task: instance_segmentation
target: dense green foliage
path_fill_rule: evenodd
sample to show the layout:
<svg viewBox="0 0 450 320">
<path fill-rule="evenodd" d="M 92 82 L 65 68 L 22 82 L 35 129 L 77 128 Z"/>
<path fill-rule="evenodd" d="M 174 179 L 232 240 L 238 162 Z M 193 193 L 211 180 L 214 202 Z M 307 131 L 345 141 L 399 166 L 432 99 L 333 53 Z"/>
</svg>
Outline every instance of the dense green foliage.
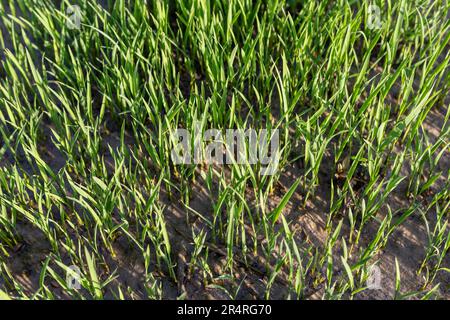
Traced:
<svg viewBox="0 0 450 320">
<path fill-rule="evenodd" d="M 195 276 L 201 279 L 196 290 L 224 292 L 230 298 L 244 297 L 253 276 L 261 281 L 256 297 L 263 298 L 352 298 L 370 291 L 366 286 L 371 266 L 382 262 L 389 244 L 407 222 L 414 225 L 425 241 L 418 243 L 419 257 L 412 271 L 420 281 L 414 291 L 402 289 L 401 263 L 394 261 L 395 286 L 389 297 L 439 298 L 448 291 L 449 256 L 449 142 L 450 26 L 448 1 L 372 1 L 380 7 L 380 28 L 370 28 L 369 1 L 262 1 L 244 0 L 104 1 L 103 7 L 95 1 L 3 0 L 0 8 L 0 296 L 15 298 L 194 298 L 182 284 Z M 279 170 L 273 175 L 259 175 L 259 165 L 174 165 L 170 157 L 174 142 L 170 133 L 179 128 L 191 129 L 200 120 L 203 129 L 251 128 L 280 129 Z M 318 200 L 323 202 L 321 231 L 326 237 L 315 242 L 302 232 L 300 220 Z M 65 279 L 71 265 L 81 270 L 81 289 L 70 289 Z M 138 284 L 130 284 L 122 272 L 130 258 L 138 264 Z M 68 5 L 78 4 L 82 15 L 80 29 L 69 26 Z M 221 256 L 226 260 L 219 272 L 214 266 Z M 245 277 L 235 275 L 244 269 Z"/>
</svg>

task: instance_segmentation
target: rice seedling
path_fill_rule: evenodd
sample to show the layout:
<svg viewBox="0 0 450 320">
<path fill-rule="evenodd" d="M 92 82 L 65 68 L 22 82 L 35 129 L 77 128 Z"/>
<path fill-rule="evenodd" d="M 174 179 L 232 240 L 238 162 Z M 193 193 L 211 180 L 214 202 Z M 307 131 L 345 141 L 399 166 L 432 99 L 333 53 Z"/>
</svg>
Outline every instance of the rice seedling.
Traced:
<svg viewBox="0 0 450 320">
<path fill-rule="evenodd" d="M 387 1 L 217 0 L 136 1 L 40 0 L 7 0 L 0 3 L 0 299 L 252 299 L 448 299 L 450 263 L 449 205 L 449 174 L 450 4 L 447 0 Z M 185 145 L 193 161 L 174 161 L 179 145 Z M 191 133 L 186 140 L 176 135 L 178 129 Z M 243 133 L 242 142 L 237 134 L 227 140 L 226 132 Z M 217 162 L 206 161 L 209 155 Z"/>
</svg>

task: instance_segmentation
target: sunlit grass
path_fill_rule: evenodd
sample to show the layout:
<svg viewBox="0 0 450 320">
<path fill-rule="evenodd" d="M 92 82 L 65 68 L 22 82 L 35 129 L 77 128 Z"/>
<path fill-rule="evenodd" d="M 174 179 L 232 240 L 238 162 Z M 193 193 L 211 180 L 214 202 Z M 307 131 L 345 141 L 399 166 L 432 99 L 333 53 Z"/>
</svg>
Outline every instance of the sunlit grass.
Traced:
<svg viewBox="0 0 450 320">
<path fill-rule="evenodd" d="M 65 296 L 79 299 L 128 298 L 166 298 L 161 279 L 179 285 L 179 238 L 188 243 L 186 276 L 199 273 L 204 287 L 224 291 L 229 298 L 237 298 L 243 282 L 233 276 L 238 266 L 265 280 L 261 297 L 270 299 L 275 282 L 285 288 L 284 298 L 309 298 L 312 291 L 327 299 L 352 298 L 365 290 L 370 267 L 383 257 L 383 250 L 405 221 L 417 218 L 428 238 L 416 271 L 422 281 L 416 293 L 402 290 L 399 268 L 392 298 L 438 298 L 437 289 L 448 290 L 448 284 L 437 282 L 438 274 L 449 273 L 449 168 L 442 170 L 441 162 L 448 164 L 449 146 L 450 22 L 448 1 L 372 1 L 381 8 L 381 28 L 369 29 L 369 1 L 255 1 L 249 0 L 105 1 L 104 8 L 95 1 L 8 0 L 0 3 L 0 109 L 0 298 L 57 298 L 55 287 L 62 288 Z M 170 133 L 181 127 L 193 132 L 198 121 L 204 129 L 278 129 L 280 133 L 279 170 L 273 175 L 260 175 L 260 165 L 174 165 L 170 157 L 174 143 Z M 46 258 L 33 268 L 40 276 L 32 291 L 21 284 L 9 263 L 25 240 L 18 228 L 25 224 L 43 235 L 48 246 Z M 303 203 L 289 206 L 301 213 L 308 209 L 307 203 L 318 198 L 327 184 L 326 241 L 319 247 L 299 236 L 286 209 L 297 194 Z M 123 241 L 138 254 L 143 266 L 144 296 L 122 282 L 114 262 L 124 259 L 116 249 Z M 202 212 L 192 206 L 196 185 L 205 188 L 212 206 Z M 68 28 L 67 7 L 79 4 L 82 14 L 80 29 Z M 81 269 L 81 290 L 69 288 L 65 277 L 71 265 Z M 300 174 L 291 180 L 276 204 L 271 206 L 282 179 L 294 165 Z M 221 275 L 216 275 L 209 265 L 214 254 L 227 259 Z M 438 110 L 445 110 L 433 124 L 438 136 L 431 136 L 428 119 Z M 168 217 L 175 205 L 187 217 L 176 222 Z M 404 197 L 406 206 L 391 206 L 394 195 Z M 264 261 L 263 271 L 254 267 L 257 255 Z M 202 223 L 203 230 L 196 230 L 191 223 L 193 217 Z M 179 298 L 190 298 L 186 292 L 179 292 Z"/>
</svg>

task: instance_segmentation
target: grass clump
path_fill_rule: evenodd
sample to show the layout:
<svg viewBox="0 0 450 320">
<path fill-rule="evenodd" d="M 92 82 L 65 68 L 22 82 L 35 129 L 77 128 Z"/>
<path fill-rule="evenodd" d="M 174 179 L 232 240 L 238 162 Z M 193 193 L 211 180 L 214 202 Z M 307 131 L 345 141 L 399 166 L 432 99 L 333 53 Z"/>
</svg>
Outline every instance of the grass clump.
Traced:
<svg viewBox="0 0 450 320">
<path fill-rule="evenodd" d="M 449 298 L 449 148 L 450 26 L 448 1 L 297 1 L 203 0 L 95 1 L 6 0 L 0 6 L 0 297 L 20 299 L 73 299 L 250 298 L 330 299 L 355 298 Z M 261 164 L 174 164 L 171 155 L 175 142 L 172 133 L 180 127 L 194 133 L 200 123 L 199 131 L 255 128 L 279 131 L 278 170 L 272 175 L 260 175 Z M 370 286 L 374 270 L 380 270 L 382 281 L 376 289 Z M 79 288 L 71 287 L 65 276 L 78 276 Z M 374 28 L 373 4 L 380 10 Z M 74 14 L 80 12 L 80 25 L 74 25 Z"/>
</svg>

